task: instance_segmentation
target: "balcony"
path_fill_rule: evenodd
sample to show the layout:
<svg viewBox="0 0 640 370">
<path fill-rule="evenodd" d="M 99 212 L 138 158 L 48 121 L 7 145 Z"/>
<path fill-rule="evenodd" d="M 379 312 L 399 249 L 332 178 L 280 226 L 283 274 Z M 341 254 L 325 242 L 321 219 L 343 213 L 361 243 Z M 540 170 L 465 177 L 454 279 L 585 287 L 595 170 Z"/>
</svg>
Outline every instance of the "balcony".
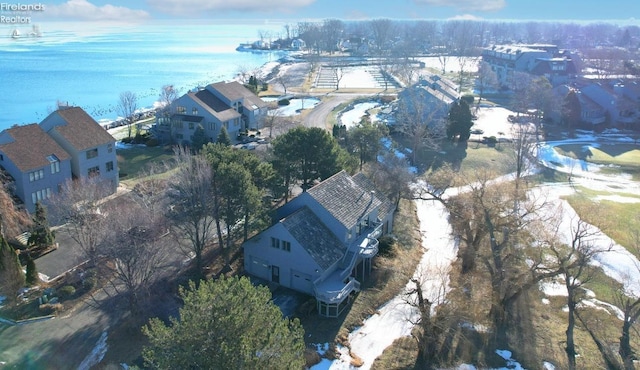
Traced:
<svg viewBox="0 0 640 370">
<path fill-rule="evenodd" d="M 331 304 L 332 303 L 338 303 L 343 301 L 353 292 L 358 292 L 360 289 L 360 283 L 354 277 L 349 277 L 345 283 L 338 274 L 332 274 L 329 278 L 315 286 L 314 287 L 315 298 L 319 301 Z"/>
</svg>

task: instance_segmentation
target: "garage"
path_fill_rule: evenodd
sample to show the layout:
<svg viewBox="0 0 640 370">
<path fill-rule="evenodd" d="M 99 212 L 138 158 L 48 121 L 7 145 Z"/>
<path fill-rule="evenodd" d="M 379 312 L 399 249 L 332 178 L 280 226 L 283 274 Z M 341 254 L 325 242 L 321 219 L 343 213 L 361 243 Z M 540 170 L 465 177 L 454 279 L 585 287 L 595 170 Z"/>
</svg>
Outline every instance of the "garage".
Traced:
<svg viewBox="0 0 640 370">
<path fill-rule="evenodd" d="M 270 281 L 271 275 L 269 266 L 268 261 L 252 256 L 251 259 L 250 270 L 251 274 Z"/>
<path fill-rule="evenodd" d="M 291 288 L 295 290 L 310 294 L 313 294 L 313 285 L 311 275 L 300 272 L 301 271 L 291 270 Z"/>
</svg>

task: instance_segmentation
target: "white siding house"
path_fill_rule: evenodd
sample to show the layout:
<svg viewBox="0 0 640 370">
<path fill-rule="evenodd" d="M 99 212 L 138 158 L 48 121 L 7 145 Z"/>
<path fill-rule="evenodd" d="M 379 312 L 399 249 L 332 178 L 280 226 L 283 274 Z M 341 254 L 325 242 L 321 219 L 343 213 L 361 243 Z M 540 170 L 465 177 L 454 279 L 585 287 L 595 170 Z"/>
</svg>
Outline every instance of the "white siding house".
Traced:
<svg viewBox="0 0 640 370">
<path fill-rule="evenodd" d="M 351 176 L 342 171 L 298 196 L 277 211 L 277 221 L 270 227 L 243 244 L 245 269 L 249 274 L 316 297 L 319 314 L 335 318 L 347 307 L 351 294 L 360 290 L 360 283 L 370 271 L 372 258 L 378 253 L 378 237 L 392 229 L 394 208 L 390 201 L 380 193 L 376 192 L 372 183 L 362 174 Z"/>
</svg>

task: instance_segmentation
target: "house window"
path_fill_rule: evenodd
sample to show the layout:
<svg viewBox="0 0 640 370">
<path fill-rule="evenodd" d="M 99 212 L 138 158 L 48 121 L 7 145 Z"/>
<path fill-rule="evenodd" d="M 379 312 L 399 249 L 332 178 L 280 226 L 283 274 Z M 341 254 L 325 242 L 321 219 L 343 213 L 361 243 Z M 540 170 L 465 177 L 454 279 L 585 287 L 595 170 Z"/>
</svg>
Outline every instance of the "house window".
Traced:
<svg viewBox="0 0 640 370">
<path fill-rule="evenodd" d="M 100 174 L 99 166 L 95 166 L 88 169 L 88 177 L 92 177 L 99 176 Z"/>
<path fill-rule="evenodd" d="M 280 240 L 278 238 L 272 237 L 271 238 L 271 247 L 274 248 L 279 249 L 280 247 Z"/>
<path fill-rule="evenodd" d="M 98 150 L 99 149 L 96 148 L 86 151 L 86 159 L 90 159 L 94 158 L 98 156 Z"/>
<path fill-rule="evenodd" d="M 176 138 L 179 139 L 183 139 L 183 134 L 176 134 Z"/>
<path fill-rule="evenodd" d="M 194 107 L 193 109 L 192 107 L 192 115 L 198 115 L 198 109 Z"/>
<path fill-rule="evenodd" d="M 32 198 L 32 203 L 36 203 L 43 200 L 48 198 L 52 196 L 52 192 L 51 188 L 47 188 L 45 189 L 39 190 L 31 194 Z"/>
<path fill-rule="evenodd" d="M 284 241 L 283 239 L 282 244 L 282 250 L 289 252 L 291 251 L 291 243 L 288 241 Z"/>
<path fill-rule="evenodd" d="M 193 131 L 194 127 L 194 123 L 193 122 L 189 122 L 189 129 L 192 129 Z"/>
<path fill-rule="evenodd" d="M 113 146 L 110 142 L 107 147 L 107 149 L 108 153 L 112 153 L 113 149 Z"/>
<path fill-rule="evenodd" d="M 109 172 L 113 171 L 114 167 L 113 161 L 111 161 L 106 163 L 106 171 Z"/>
<path fill-rule="evenodd" d="M 178 106 L 176 110 L 176 112 L 182 114 L 186 113 L 186 107 L 182 106 Z"/>
<path fill-rule="evenodd" d="M 47 156 L 47 158 L 50 163 L 51 172 L 52 174 L 60 172 L 60 163 L 58 158 L 54 155 L 49 155 L 51 156 Z"/>
<path fill-rule="evenodd" d="M 29 173 L 29 181 L 31 182 L 39 180 L 43 178 L 44 176 L 44 171 L 45 170 L 41 169 Z"/>
<path fill-rule="evenodd" d="M 174 122 L 173 126 L 176 128 L 182 129 L 183 127 L 183 122 L 181 121 L 176 121 L 178 122 Z"/>
</svg>

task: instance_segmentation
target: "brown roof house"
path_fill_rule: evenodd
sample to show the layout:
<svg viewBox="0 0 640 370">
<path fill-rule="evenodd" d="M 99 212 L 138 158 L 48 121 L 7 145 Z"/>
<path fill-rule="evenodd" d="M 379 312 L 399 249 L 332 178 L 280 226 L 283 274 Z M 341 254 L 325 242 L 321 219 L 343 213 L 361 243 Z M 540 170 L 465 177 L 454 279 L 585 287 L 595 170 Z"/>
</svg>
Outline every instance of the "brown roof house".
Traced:
<svg viewBox="0 0 640 370">
<path fill-rule="evenodd" d="M 71 156 L 71 170 L 73 178 L 98 178 L 111 192 L 115 192 L 119 183 L 119 179 L 115 143 L 115 139 L 80 107 L 62 107 L 48 116 L 40 123 L 40 127 L 60 146 Z"/>
<path fill-rule="evenodd" d="M 215 141 L 222 127 L 226 129 L 232 139 L 236 138 L 241 131 L 259 128 L 259 123 L 266 114 L 267 110 L 267 103 L 236 81 L 214 83 L 202 88 L 195 89 L 177 99 L 166 109 L 157 113 L 157 123 L 152 130 L 161 140 L 188 145 L 191 141 L 196 129 L 201 125 L 208 140 Z"/>
<path fill-rule="evenodd" d="M 15 126 L 0 133 L 0 166 L 14 178 L 14 192 L 24 203 L 27 210 L 33 213 L 37 201 L 43 200 L 58 192 L 64 182 L 72 177 L 71 164 L 71 155 L 46 133 L 39 125 L 35 123 L 21 126 Z"/>
<path fill-rule="evenodd" d="M 377 191 L 369 179 L 361 173 L 351 176 L 341 171 L 293 199 L 277 210 L 277 221 L 270 227 L 243 244 L 245 271 L 262 279 L 314 296 L 316 300 L 319 314 L 330 317 L 337 317 L 348 306 L 351 295 L 360 290 L 360 283 L 370 271 L 373 257 L 378 253 L 378 237 L 392 230 L 395 207 L 383 194 Z"/>
</svg>

